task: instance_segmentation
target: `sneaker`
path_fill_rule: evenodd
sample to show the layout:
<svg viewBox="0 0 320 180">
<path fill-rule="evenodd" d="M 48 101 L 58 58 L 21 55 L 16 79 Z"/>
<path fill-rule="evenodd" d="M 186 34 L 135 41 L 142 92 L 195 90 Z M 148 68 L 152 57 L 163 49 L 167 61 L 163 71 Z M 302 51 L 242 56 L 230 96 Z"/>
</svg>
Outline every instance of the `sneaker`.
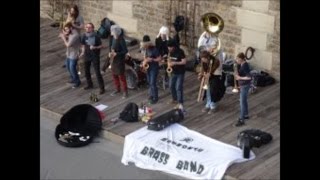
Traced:
<svg viewBox="0 0 320 180">
<path fill-rule="evenodd" d="M 184 108 L 182 104 L 180 103 L 178 104 L 173 108 L 175 109 L 179 109 L 184 110 Z"/>
<path fill-rule="evenodd" d="M 128 97 L 128 92 L 127 91 L 123 93 L 123 95 L 122 99 L 124 99 Z"/>
<path fill-rule="evenodd" d="M 215 110 L 215 108 L 210 108 L 210 111 L 209 109 L 208 114 L 212 114 Z"/>
<path fill-rule="evenodd" d="M 80 84 L 76 84 L 71 87 L 73 88 L 77 88 L 81 85 Z"/>
<path fill-rule="evenodd" d="M 105 89 L 100 89 L 99 93 L 100 95 L 105 93 Z"/>
<path fill-rule="evenodd" d="M 236 124 L 234 124 L 235 127 L 239 127 L 245 125 L 245 122 L 243 120 L 239 119 Z"/>
<path fill-rule="evenodd" d="M 109 95 L 114 96 L 115 96 L 119 93 L 121 92 L 118 90 L 116 90 Z"/>
<path fill-rule="evenodd" d="M 84 87 L 84 90 L 88 90 L 93 88 L 93 86 L 88 86 Z"/>
<path fill-rule="evenodd" d="M 200 111 L 204 112 L 208 112 L 210 108 L 204 107 L 206 108 L 204 108 Z"/>
</svg>

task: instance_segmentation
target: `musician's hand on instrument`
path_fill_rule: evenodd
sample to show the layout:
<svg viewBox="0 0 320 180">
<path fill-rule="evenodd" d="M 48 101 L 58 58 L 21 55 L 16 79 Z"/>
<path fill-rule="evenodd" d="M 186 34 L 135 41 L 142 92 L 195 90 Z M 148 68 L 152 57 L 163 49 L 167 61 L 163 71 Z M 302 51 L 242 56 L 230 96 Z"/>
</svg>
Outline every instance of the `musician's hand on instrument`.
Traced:
<svg viewBox="0 0 320 180">
<path fill-rule="evenodd" d="M 146 60 L 148 62 L 152 62 L 153 58 L 149 57 L 147 57 Z"/>
<path fill-rule="evenodd" d="M 204 76 L 209 79 L 211 75 L 211 73 L 205 73 Z"/>
<path fill-rule="evenodd" d="M 90 51 L 91 50 L 95 49 L 95 47 L 91 45 L 90 47 Z"/>
<path fill-rule="evenodd" d="M 203 76 L 202 74 L 198 74 L 198 80 L 201 80 Z"/>
<path fill-rule="evenodd" d="M 241 77 L 237 74 L 235 74 L 235 78 L 236 80 L 240 80 Z"/>
<path fill-rule="evenodd" d="M 166 54 L 162 56 L 162 59 L 167 59 L 168 55 Z"/>
<path fill-rule="evenodd" d="M 61 32 L 59 35 L 59 37 L 63 39 L 64 37 L 65 39 L 65 35 L 64 32 Z"/>
</svg>

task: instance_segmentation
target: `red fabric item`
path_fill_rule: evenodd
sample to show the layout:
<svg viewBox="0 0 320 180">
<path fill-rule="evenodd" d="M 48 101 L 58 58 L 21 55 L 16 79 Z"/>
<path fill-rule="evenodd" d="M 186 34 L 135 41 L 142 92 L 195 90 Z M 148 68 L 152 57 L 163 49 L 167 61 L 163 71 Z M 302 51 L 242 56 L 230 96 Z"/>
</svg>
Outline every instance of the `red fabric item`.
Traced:
<svg viewBox="0 0 320 180">
<path fill-rule="evenodd" d="M 120 75 L 118 75 L 112 74 L 115 87 L 117 88 L 115 89 L 119 91 L 121 90 L 120 85 L 120 81 L 121 81 L 124 93 L 125 92 L 127 91 L 127 85 L 126 78 L 124 74 Z"/>
</svg>

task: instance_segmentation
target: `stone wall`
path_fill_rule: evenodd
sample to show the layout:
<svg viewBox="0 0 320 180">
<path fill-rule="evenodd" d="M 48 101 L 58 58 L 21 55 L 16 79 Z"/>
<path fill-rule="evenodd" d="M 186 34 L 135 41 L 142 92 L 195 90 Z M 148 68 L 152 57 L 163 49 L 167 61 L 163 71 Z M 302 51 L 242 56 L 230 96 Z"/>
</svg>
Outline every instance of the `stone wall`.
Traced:
<svg viewBox="0 0 320 180">
<path fill-rule="evenodd" d="M 208 12 L 214 12 L 220 15 L 224 21 L 224 30 L 219 34 L 224 51 L 230 56 L 235 57 L 238 52 L 244 52 L 250 46 L 256 49 L 254 57 L 249 61 L 255 69 L 268 71 L 278 79 L 280 79 L 280 0 L 204 0 L 200 1 L 190 0 L 159 0 L 155 1 L 145 0 L 123 0 L 119 1 L 107 0 L 75 0 L 79 6 L 80 12 L 84 18 L 85 22 L 93 22 L 98 27 L 101 19 L 106 16 L 113 20 L 127 31 L 128 35 L 141 39 L 144 34 L 148 34 L 154 40 L 161 26 L 164 25 L 171 27 L 171 36 L 173 36 L 174 30 L 172 24 L 176 15 L 182 15 L 187 17 L 187 25 L 184 31 L 179 33 L 181 43 L 187 54 L 193 54 L 195 48 L 199 37 L 204 31 L 200 19 L 202 15 Z M 40 0 L 40 13 L 42 17 L 48 9 L 47 0 Z"/>
</svg>

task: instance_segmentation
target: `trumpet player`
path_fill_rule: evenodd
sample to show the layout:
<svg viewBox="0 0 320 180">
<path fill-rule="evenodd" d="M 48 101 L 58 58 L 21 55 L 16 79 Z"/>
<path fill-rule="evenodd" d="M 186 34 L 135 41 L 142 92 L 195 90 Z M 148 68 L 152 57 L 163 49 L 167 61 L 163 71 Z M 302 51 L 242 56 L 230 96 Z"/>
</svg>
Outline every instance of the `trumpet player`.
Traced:
<svg viewBox="0 0 320 180">
<path fill-rule="evenodd" d="M 71 23 L 67 23 L 64 27 L 62 32 L 59 36 L 63 41 L 67 49 L 66 54 L 66 59 L 65 63 L 68 71 L 69 71 L 71 79 L 69 82 L 73 84 L 72 88 L 76 88 L 80 86 L 81 82 L 80 81 L 79 75 L 77 73 L 76 67 L 77 65 L 80 53 L 81 42 L 80 41 L 80 35 L 78 34 L 76 30 L 74 30 Z"/>
<path fill-rule="evenodd" d="M 79 14 L 79 9 L 77 5 L 73 5 L 68 12 L 68 17 L 67 15 L 66 23 L 71 22 L 72 25 L 74 29 L 76 29 L 79 34 L 82 32 L 80 31 L 84 29 L 84 21 L 83 17 Z"/>
<path fill-rule="evenodd" d="M 250 87 L 251 78 L 249 64 L 246 62 L 244 53 L 239 53 L 236 58 L 236 63 L 240 65 L 240 68 L 236 74 L 235 72 L 235 76 L 236 80 L 238 80 L 240 88 L 240 116 L 236 124 L 234 125 L 237 127 L 244 125 L 246 119 L 249 119 L 248 105 L 247 98 Z"/>
<path fill-rule="evenodd" d="M 172 68 L 171 78 L 170 83 L 170 87 L 171 91 L 172 99 L 171 103 L 174 104 L 178 103 L 176 107 L 182 110 L 183 110 L 183 104 L 184 100 L 183 95 L 183 84 L 184 80 L 185 70 L 186 59 L 184 51 L 182 49 L 178 48 L 174 40 L 170 39 L 167 44 L 169 53 L 168 60 L 171 63 L 168 63 L 168 67 Z"/>
<path fill-rule="evenodd" d="M 206 99 L 206 104 L 204 108 L 203 107 L 202 112 L 206 112 L 210 114 L 215 110 L 217 106 L 217 102 L 220 101 L 224 94 L 225 89 L 224 84 L 224 82 L 222 78 L 222 74 L 220 66 L 222 65 L 219 60 L 213 56 L 207 51 L 201 51 L 200 54 L 201 66 L 201 70 L 198 76 L 199 81 L 203 78 L 207 79 L 207 84 L 205 84 L 206 88 L 205 87 L 206 91 L 204 96 Z"/>
<path fill-rule="evenodd" d="M 145 54 L 144 59 L 142 63 L 142 67 L 146 73 L 149 86 L 149 97 L 148 99 L 150 104 L 154 104 L 158 102 L 158 96 L 157 79 L 158 74 L 159 70 L 159 61 L 161 61 L 161 57 L 159 52 L 157 48 L 153 45 L 148 35 L 144 35 L 141 44 L 141 48 L 145 50 Z"/>
</svg>

